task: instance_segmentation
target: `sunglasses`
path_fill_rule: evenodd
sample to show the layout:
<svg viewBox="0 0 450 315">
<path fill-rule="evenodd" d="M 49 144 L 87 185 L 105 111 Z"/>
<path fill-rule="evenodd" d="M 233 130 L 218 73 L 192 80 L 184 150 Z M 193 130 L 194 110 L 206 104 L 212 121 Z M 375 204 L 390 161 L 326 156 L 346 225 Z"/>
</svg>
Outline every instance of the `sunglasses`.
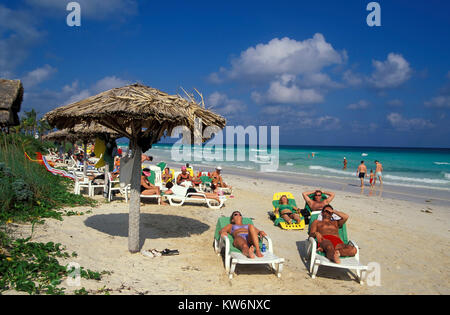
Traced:
<svg viewBox="0 0 450 315">
<path fill-rule="evenodd" d="M 233 217 L 238 215 L 241 216 L 241 214 L 239 213 L 233 213 Z"/>
</svg>

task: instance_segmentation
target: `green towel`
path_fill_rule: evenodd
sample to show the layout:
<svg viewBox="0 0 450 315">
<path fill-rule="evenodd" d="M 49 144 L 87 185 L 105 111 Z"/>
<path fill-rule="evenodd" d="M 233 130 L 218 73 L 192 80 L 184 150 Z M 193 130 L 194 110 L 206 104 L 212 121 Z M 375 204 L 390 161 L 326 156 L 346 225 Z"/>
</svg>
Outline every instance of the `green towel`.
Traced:
<svg viewBox="0 0 450 315">
<path fill-rule="evenodd" d="M 167 165 L 165 162 L 161 162 L 156 165 L 157 166 L 161 169 L 162 173 L 163 172 Z"/>
</svg>

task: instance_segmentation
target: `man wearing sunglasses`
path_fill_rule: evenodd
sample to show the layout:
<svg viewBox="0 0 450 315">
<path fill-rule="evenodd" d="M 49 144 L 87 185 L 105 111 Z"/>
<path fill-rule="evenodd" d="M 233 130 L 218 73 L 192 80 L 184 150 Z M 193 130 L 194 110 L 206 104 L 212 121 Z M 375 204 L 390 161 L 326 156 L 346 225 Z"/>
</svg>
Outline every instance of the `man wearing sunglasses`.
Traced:
<svg viewBox="0 0 450 315">
<path fill-rule="evenodd" d="M 302 195 L 306 202 L 309 206 L 312 212 L 313 211 L 320 211 L 334 199 L 335 195 L 335 193 L 331 192 L 323 192 L 320 190 L 316 190 L 314 191 L 304 192 Z M 322 200 L 322 194 L 328 195 L 326 199 Z M 311 198 L 308 196 L 312 194 L 314 194 L 315 195 Z"/>
<path fill-rule="evenodd" d="M 330 205 L 326 205 L 322 211 L 322 220 L 316 220 L 311 224 L 309 236 L 315 237 L 318 243 L 318 250 L 323 251 L 329 260 L 339 264 L 341 256 L 355 256 L 357 251 L 353 245 L 344 243 L 340 238 L 339 234 L 339 230 L 345 223 L 349 217 L 347 214 L 333 209 Z M 341 218 L 338 220 L 333 220 L 333 214 L 335 214 Z"/>
</svg>

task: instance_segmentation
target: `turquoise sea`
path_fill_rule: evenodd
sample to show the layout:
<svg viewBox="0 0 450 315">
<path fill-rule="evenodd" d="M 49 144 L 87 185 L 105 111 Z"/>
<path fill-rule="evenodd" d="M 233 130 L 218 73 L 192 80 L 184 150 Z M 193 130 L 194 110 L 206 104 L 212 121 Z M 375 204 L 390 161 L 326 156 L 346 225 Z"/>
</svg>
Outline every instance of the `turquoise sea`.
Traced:
<svg viewBox="0 0 450 315">
<path fill-rule="evenodd" d="M 278 153 L 279 158 L 277 171 L 294 174 L 342 179 L 356 179 L 356 169 L 363 159 L 370 173 L 371 168 L 375 172 L 375 159 L 383 165 L 383 178 L 384 184 L 411 187 L 429 188 L 450 190 L 450 149 L 413 148 L 353 147 L 321 146 L 280 146 Z M 207 161 L 200 148 L 191 148 L 191 155 L 182 161 L 177 161 L 176 154 L 182 151 L 173 149 L 172 144 L 156 144 L 146 153 L 153 156 L 156 161 L 160 161 L 184 163 L 188 162 L 197 166 L 198 170 L 211 170 L 217 165 L 257 171 L 261 171 L 261 166 L 268 163 L 275 152 L 255 147 L 220 147 L 211 152 L 221 158 L 217 161 Z M 246 156 L 242 162 L 238 160 L 238 152 Z M 347 169 L 343 169 L 343 161 L 344 157 L 348 160 Z M 234 160 L 226 159 L 227 153 L 229 158 L 234 155 Z M 250 161 L 250 156 L 253 156 L 253 161 Z"/>
</svg>

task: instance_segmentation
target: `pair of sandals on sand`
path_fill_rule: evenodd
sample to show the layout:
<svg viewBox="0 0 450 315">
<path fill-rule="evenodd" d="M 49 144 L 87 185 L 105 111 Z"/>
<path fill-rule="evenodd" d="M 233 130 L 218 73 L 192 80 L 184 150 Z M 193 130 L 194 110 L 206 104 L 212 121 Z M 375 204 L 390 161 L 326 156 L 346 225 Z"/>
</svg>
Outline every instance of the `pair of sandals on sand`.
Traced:
<svg viewBox="0 0 450 315">
<path fill-rule="evenodd" d="M 166 248 L 162 251 L 159 251 L 155 249 L 141 251 L 142 254 L 147 257 L 151 258 L 155 257 L 166 256 L 179 255 L 179 251 L 175 249 L 176 250 L 171 250 Z"/>
</svg>

